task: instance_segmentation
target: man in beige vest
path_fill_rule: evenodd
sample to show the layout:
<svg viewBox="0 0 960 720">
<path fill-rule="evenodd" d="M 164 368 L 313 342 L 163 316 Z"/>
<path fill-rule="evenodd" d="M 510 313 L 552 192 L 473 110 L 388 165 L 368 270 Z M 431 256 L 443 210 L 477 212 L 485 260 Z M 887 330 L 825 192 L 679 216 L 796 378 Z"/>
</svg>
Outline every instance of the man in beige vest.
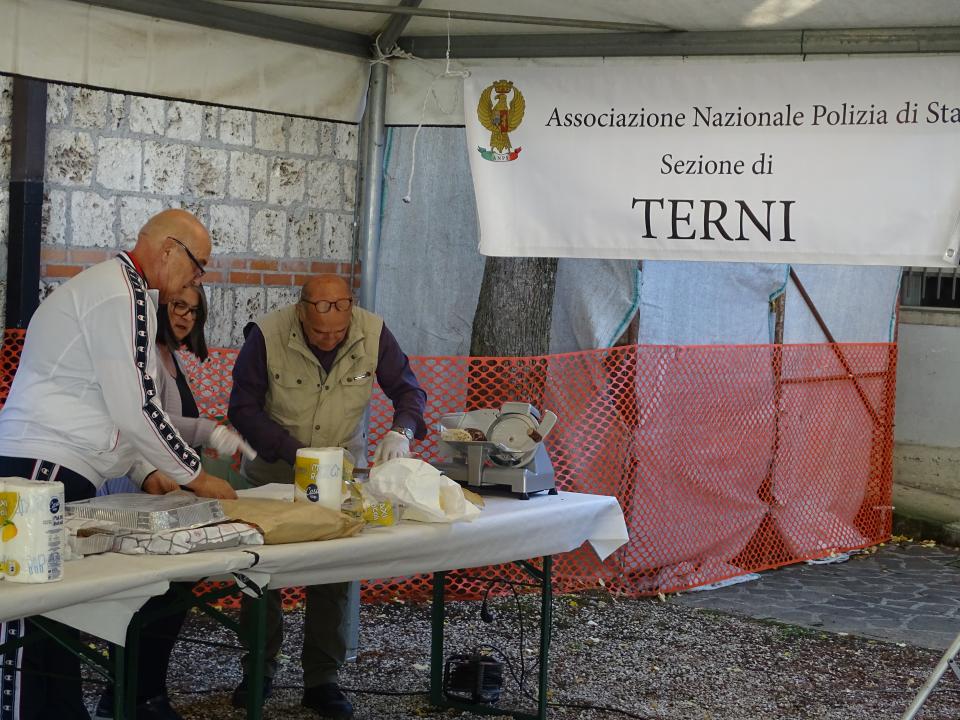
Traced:
<svg viewBox="0 0 960 720">
<path fill-rule="evenodd" d="M 299 448 L 340 446 L 348 449 L 361 466 L 366 466 L 366 439 L 363 419 L 376 381 L 394 406 L 393 426 L 377 446 L 373 462 L 408 456 L 411 440 L 427 434 L 423 418 L 426 397 L 409 366 L 408 359 L 380 317 L 354 306 L 349 285 L 337 275 L 321 275 L 312 278 L 303 286 L 299 302 L 263 316 L 245 328 L 245 341 L 235 364 L 229 408 L 229 420 L 259 454 L 253 462 L 244 461 L 241 471 L 251 484 L 293 483 L 296 452 Z M 328 718 L 351 718 L 352 705 L 339 688 L 336 676 L 346 654 L 345 617 L 348 583 L 308 587 L 302 659 L 304 678 L 303 705 Z M 283 633 L 279 593 L 273 590 L 268 599 L 265 698 L 269 695 Z M 249 679 L 246 672 L 232 699 L 235 706 L 246 706 Z M 251 606 L 243 603 L 240 624 L 252 627 Z"/>
</svg>

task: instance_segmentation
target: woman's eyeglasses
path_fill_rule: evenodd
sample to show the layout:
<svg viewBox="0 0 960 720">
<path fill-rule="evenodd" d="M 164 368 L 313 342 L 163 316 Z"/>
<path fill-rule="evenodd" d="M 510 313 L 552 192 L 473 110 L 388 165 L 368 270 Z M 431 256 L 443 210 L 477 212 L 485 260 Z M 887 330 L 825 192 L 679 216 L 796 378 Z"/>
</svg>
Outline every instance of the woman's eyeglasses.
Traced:
<svg viewBox="0 0 960 720">
<path fill-rule="evenodd" d="M 200 306 L 191 306 L 187 303 L 180 300 L 176 300 L 171 303 L 172 310 L 175 314 L 182 317 L 190 316 L 195 320 L 198 318 L 200 310 Z"/>
<path fill-rule="evenodd" d="M 313 301 L 301 299 L 300 302 L 313 306 L 318 313 L 327 313 L 333 308 L 342 312 L 351 308 L 353 300 L 352 298 L 343 298 L 332 301 L 321 300 Z"/>
</svg>

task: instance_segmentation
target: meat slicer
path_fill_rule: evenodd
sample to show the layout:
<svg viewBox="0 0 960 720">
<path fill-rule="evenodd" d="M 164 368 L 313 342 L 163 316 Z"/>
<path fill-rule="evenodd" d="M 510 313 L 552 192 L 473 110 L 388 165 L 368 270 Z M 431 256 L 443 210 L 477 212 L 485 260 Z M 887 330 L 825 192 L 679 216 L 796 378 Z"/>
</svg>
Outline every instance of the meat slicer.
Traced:
<svg viewBox="0 0 960 720">
<path fill-rule="evenodd" d="M 543 441 L 555 424 L 558 416 L 546 409 L 542 417 L 532 405 L 522 402 L 507 402 L 498 410 L 490 408 L 448 414 L 441 417 L 439 451 L 443 459 L 435 465 L 444 474 L 476 491 L 493 486 L 507 487 L 516 496 L 522 499 L 529 499 L 530 494 L 546 490 L 551 494 L 557 494 L 554 470 Z"/>
</svg>

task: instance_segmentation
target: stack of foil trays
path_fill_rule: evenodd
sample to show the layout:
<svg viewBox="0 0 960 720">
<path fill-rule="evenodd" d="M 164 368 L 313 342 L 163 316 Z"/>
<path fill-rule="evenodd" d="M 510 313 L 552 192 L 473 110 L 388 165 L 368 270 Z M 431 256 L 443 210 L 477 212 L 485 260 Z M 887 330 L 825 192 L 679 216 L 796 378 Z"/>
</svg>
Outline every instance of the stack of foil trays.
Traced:
<svg viewBox="0 0 960 720">
<path fill-rule="evenodd" d="M 88 500 L 66 503 L 67 516 L 113 522 L 126 529 L 147 532 L 153 534 L 172 530 L 193 528 L 224 521 L 226 517 L 220 502 L 215 499 L 200 498 L 186 493 L 174 493 L 166 495 L 153 495 L 142 493 L 124 493 L 92 498 Z"/>
</svg>

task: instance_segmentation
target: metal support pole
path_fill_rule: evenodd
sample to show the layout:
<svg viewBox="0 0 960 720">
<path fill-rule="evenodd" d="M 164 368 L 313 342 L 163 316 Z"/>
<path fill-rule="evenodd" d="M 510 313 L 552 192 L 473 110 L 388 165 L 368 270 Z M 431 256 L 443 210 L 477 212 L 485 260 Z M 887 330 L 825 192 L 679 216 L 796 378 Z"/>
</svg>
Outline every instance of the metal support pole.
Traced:
<svg viewBox="0 0 960 720">
<path fill-rule="evenodd" d="M 262 717 L 263 707 L 263 687 L 265 672 L 265 666 L 266 620 L 268 595 L 265 589 L 263 594 L 254 600 L 254 637 L 248 639 L 250 651 L 250 668 L 247 707 L 247 720 L 258 720 Z"/>
<path fill-rule="evenodd" d="M 113 678 L 114 720 L 131 720 L 135 715 L 128 715 L 129 711 L 125 704 L 126 696 L 124 691 L 127 682 L 126 671 L 126 667 L 127 659 L 125 646 L 114 646 L 112 650 Z"/>
<path fill-rule="evenodd" d="M 446 572 L 435 572 L 433 576 L 433 600 L 431 610 L 431 623 L 432 627 L 431 638 L 430 698 L 431 704 L 439 708 L 443 702 L 442 688 L 444 657 L 445 585 Z"/>
<path fill-rule="evenodd" d="M 46 124 L 47 84 L 43 81 L 15 76 L 13 86 L 12 136 L 9 199 L 6 322 L 7 327 L 26 328 L 39 303 L 41 220 L 43 202 Z"/>
<path fill-rule="evenodd" d="M 926 681 L 917 694 L 915 698 L 900 720 L 912 720 L 923 705 L 934 688 L 948 668 L 952 660 L 960 651 L 960 635 L 959 633 L 940 660 L 933 672 Z"/>
<path fill-rule="evenodd" d="M 359 651 L 359 631 L 361 600 L 361 583 L 357 581 L 348 582 L 348 595 L 345 616 L 346 662 L 356 662 Z"/>
<path fill-rule="evenodd" d="M 119 653 L 119 660 L 122 664 L 122 678 L 118 681 L 115 677 L 115 717 L 121 717 L 127 720 L 134 720 L 137 715 L 137 702 L 140 647 L 140 637 L 143 626 L 142 618 L 136 613 L 132 618 L 128 627 L 123 652 Z"/>
<path fill-rule="evenodd" d="M 362 174 L 363 178 L 359 200 L 359 229 L 361 268 L 361 280 L 359 304 L 368 311 L 375 311 L 377 277 L 380 237 L 381 200 L 383 181 L 383 165 L 385 141 L 385 109 L 388 66 L 383 63 L 375 63 L 371 69 L 365 113 L 365 125 Z"/>
<path fill-rule="evenodd" d="M 552 569 L 553 557 L 548 555 L 543 557 L 541 600 L 541 620 L 540 657 L 538 693 L 538 720 L 546 720 L 547 716 L 549 673 L 549 654 L 552 631 Z"/>
<path fill-rule="evenodd" d="M 380 241 L 384 151 L 385 143 L 385 109 L 388 66 L 383 63 L 374 63 L 371 69 L 360 140 L 364 143 L 357 153 L 361 163 L 358 215 L 359 258 L 361 262 L 359 301 L 360 306 L 372 312 L 376 310 L 376 295 Z M 348 605 L 348 646 L 356 657 L 359 644 L 359 582 L 353 582 L 349 591 L 352 600 Z M 364 435 L 363 458 L 359 458 L 361 467 L 366 467 L 367 439 L 370 410 L 368 406 L 363 419 Z M 351 279 L 354 271 L 351 267 Z"/>
</svg>

